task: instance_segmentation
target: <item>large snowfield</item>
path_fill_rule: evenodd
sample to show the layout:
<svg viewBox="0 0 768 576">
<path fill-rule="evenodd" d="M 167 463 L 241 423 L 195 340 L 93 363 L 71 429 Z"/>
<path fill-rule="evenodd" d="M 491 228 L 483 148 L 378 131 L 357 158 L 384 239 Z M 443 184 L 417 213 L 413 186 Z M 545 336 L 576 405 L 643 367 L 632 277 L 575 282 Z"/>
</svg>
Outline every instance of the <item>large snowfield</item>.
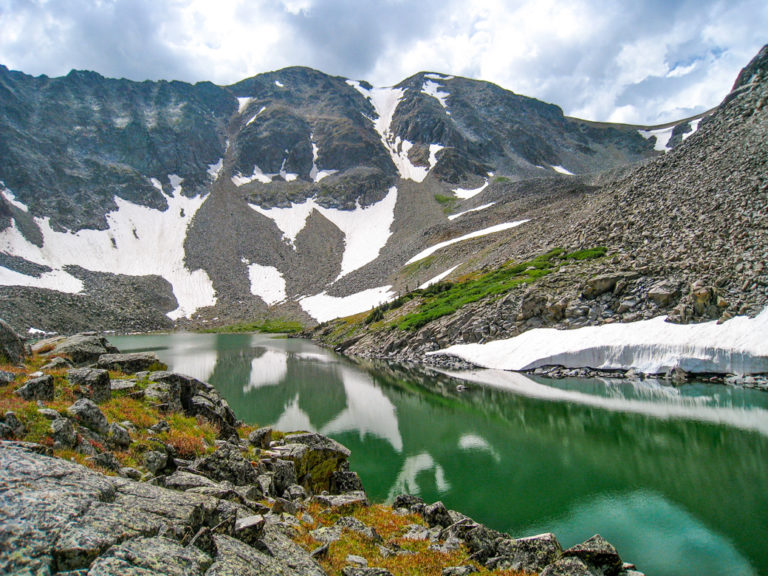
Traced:
<svg viewBox="0 0 768 576">
<path fill-rule="evenodd" d="M 302 309 L 318 321 L 322 323 L 336 318 L 343 317 L 363 312 L 371 309 L 394 298 L 395 294 L 392 290 L 390 285 L 365 290 L 345 297 L 338 297 L 330 296 L 323 292 L 319 294 L 301 299 L 299 303 Z"/>
<path fill-rule="evenodd" d="M 189 316 L 201 307 L 215 305 L 216 297 L 211 280 L 203 270 L 189 271 L 184 262 L 184 243 L 189 224 L 204 201 L 204 197 L 187 198 L 181 194 L 182 180 L 172 174 L 169 178 L 173 188 L 173 194 L 166 197 L 168 208 L 162 211 L 135 204 L 115 196 L 117 209 L 107 214 L 108 230 L 81 230 L 76 233 L 53 231 L 48 218 L 35 218 L 44 237 L 42 248 L 34 245 L 23 236 L 15 223 L 0 233 L 0 250 L 53 269 L 38 278 L 22 275 L 0 266 L 0 284 L 31 286 L 78 294 L 83 288 L 82 282 L 62 269 L 66 266 L 75 265 L 91 271 L 135 276 L 158 275 L 170 282 L 179 307 L 167 315 L 173 319 Z M 153 180 L 153 184 L 162 191 L 160 182 Z M 8 198 L 6 191 L 2 194 Z"/>
<path fill-rule="evenodd" d="M 283 233 L 285 241 L 293 245 L 311 213 L 316 210 L 345 234 L 345 248 L 341 264 L 341 271 L 337 279 L 375 260 L 391 235 L 390 227 L 394 221 L 394 211 L 397 200 L 397 187 L 392 187 L 385 198 L 379 202 L 366 207 L 357 206 L 356 210 L 343 210 L 327 208 L 320 205 L 313 199 L 285 208 L 276 207 L 265 209 L 253 204 L 248 204 L 252 209 L 272 220 Z"/>
<path fill-rule="evenodd" d="M 676 367 L 692 373 L 730 373 L 743 375 L 768 372 L 768 307 L 754 319 L 743 316 L 733 318 L 720 324 L 715 321 L 697 324 L 680 325 L 667 322 L 665 316 L 637 322 L 609 324 L 568 330 L 546 329 L 533 329 L 513 338 L 480 344 L 455 345 L 431 354 L 456 356 L 481 367 L 504 370 L 527 370 L 550 365 L 560 365 L 571 368 L 586 367 L 597 369 L 632 369 L 649 374 L 662 374 Z"/>
</svg>

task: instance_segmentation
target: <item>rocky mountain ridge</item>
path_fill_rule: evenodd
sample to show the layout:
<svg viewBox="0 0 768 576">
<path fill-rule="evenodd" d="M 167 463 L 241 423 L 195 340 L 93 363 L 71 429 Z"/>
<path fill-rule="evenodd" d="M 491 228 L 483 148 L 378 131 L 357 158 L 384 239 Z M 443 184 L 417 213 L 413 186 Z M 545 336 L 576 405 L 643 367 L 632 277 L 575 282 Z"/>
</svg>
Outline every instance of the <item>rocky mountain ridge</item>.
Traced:
<svg viewBox="0 0 768 576">
<path fill-rule="evenodd" d="M 431 241 L 504 223 L 509 212 L 516 212 L 519 189 L 542 195 L 581 179 L 574 176 L 646 161 L 690 133 L 697 120 L 685 120 L 676 130 L 594 123 L 566 117 L 558 107 L 521 96 L 491 84 L 435 73 L 420 73 L 391 88 L 378 88 L 304 68 L 290 68 L 253 77 L 230 86 L 113 80 L 77 70 L 62 78 L 32 77 L 4 68 L 0 68 L 0 294 L 0 312 L 18 329 L 75 330 L 88 327 L 141 330 L 279 316 L 296 318 L 308 324 L 328 318 L 337 309 L 365 309 L 408 287 L 399 269 Z"/>
<path fill-rule="evenodd" d="M 568 180 L 560 189 L 532 195 L 527 204 L 517 201 L 518 217 L 530 216 L 532 220 L 493 242 L 464 243 L 445 248 L 434 256 L 413 264 L 438 270 L 477 258 L 480 249 L 485 267 L 461 265 L 447 277 L 468 281 L 449 288 L 455 293 L 501 269 L 527 262 L 536 274 L 519 271 L 515 286 L 486 298 L 471 300 L 454 312 L 416 326 L 410 320 L 433 309 L 441 296 L 417 291 L 399 307 L 385 305 L 377 315 L 320 326 L 313 336 L 355 355 L 385 357 L 411 361 L 431 361 L 424 354 L 456 343 L 473 343 L 512 337 L 536 327 L 569 328 L 640 320 L 666 315 L 674 322 L 724 321 L 736 315 L 756 315 L 768 305 L 768 275 L 764 266 L 768 255 L 768 178 L 765 170 L 768 160 L 768 46 L 745 69 L 722 104 L 701 122 L 698 131 L 680 146 L 661 157 L 636 167 Z M 605 249 L 588 259 L 563 259 L 570 251 Z M 521 192 L 526 183 L 508 184 Z"/>
</svg>

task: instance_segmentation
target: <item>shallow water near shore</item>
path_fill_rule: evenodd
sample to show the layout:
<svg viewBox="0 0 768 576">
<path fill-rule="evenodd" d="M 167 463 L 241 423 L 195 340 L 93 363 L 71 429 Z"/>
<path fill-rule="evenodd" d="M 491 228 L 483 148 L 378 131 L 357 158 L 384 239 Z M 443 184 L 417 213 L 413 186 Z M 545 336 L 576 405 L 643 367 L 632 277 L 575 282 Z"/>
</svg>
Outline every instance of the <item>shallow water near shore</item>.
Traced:
<svg viewBox="0 0 768 576">
<path fill-rule="evenodd" d="M 457 375 L 378 362 L 353 362 L 304 340 L 275 338 L 263 334 L 181 334 L 110 337 L 123 352 L 153 350 L 172 369 L 208 381 L 219 389 L 242 420 L 287 430 L 314 430 L 336 438 L 352 450 L 351 467 L 360 474 L 370 498 L 380 502 L 402 491 L 420 495 L 428 502 L 438 500 L 490 526 L 519 537 L 552 530 L 566 547 L 599 533 L 616 546 L 622 556 L 648 575 L 768 575 L 768 398 L 766 393 L 698 382 L 675 389 L 655 381 L 638 382 L 594 379 L 550 380 L 497 371 L 479 371 Z"/>
</svg>

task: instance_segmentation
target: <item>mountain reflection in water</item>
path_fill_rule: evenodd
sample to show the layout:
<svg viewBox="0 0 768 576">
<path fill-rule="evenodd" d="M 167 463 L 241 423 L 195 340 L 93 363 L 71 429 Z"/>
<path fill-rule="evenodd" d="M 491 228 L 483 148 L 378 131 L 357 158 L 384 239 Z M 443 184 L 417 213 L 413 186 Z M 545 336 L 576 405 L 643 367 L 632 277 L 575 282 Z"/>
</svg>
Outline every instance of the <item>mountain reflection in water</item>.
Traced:
<svg viewBox="0 0 768 576">
<path fill-rule="evenodd" d="M 351 462 L 373 500 L 384 500 L 403 490 L 459 510 L 495 528 L 521 537 L 553 529 L 566 547 L 599 532 L 648 575 L 768 574 L 768 490 L 768 393 L 695 383 L 676 389 L 654 381 L 641 382 L 594 380 L 535 380 L 519 374 L 493 371 L 451 374 L 378 362 L 351 362 L 304 340 L 271 338 L 265 335 L 202 335 L 174 334 L 112 338 L 124 352 L 153 348 L 172 369 L 209 381 L 223 393 L 241 420 L 286 429 L 308 429 L 333 436 L 352 450 Z M 458 392 L 457 384 L 467 384 L 467 390 Z"/>
</svg>

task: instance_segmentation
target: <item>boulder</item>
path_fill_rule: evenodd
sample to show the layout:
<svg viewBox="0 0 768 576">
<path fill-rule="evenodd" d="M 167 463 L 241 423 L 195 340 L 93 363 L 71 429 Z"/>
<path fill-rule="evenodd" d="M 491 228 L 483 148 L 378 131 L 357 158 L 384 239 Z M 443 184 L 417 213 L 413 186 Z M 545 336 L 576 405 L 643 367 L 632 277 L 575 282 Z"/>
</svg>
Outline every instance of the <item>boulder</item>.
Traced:
<svg viewBox="0 0 768 576">
<path fill-rule="evenodd" d="M 677 286 L 675 286 L 666 281 L 662 281 L 652 286 L 648 292 L 648 296 L 657 306 L 666 307 L 671 305 L 678 292 Z"/>
<path fill-rule="evenodd" d="M 51 434 L 54 442 L 53 447 L 57 449 L 63 448 L 68 449 L 74 448 L 77 444 L 77 432 L 71 420 L 67 418 L 57 418 L 52 421 L 50 427 Z"/>
<path fill-rule="evenodd" d="M 295 570 L 279 556 L 273 556 L 252 547 L 236 539 L 226 535 L 214 534 L 212 538 L 215 551 L 214 564 L 206 571 L 206 576 L 299 576 L 305 574 L 309 576 L 325 576 L 324 572 L 318 566 L 307 572 Z"/>
<path fill-rule="evenodd" d="M 425 506 L 425 507 L 422 513 L 423 517 L 430 527 L 440 526 L 444 528 L 450 526 L 453 522 L 449 514 L 447 509 L 441 501 Z"/>
<path fill-rule="evenodd" d="M 204 476 L 181 470 L 177 470 L 166 478 L 164 484 L 166 488 L 184 491 L 195 488 L 206 487 L 214 487 L 219 486 L 214 481 Z"/>
<path fill-rule="evenodd" d="M 220 438 L 227 440 L 237 438 L 237 429 L 238 421 L 228 404 L 211 385 L 191 377 L 167 371 L 157 371 L 149 374 L 148 378 L 150 382 L 144 393 L 149 398 L 155 399 L 159 403 L 160 408 L 168 411 L 183 412 L 191 416 L 199 416 L 207 420 L 219 428 Z"/>
<path fill-rule="evenodd" d="M 317 493 L 330 490 L 332 473 L 338 470 L 350 455 L 350 451 L 345 447 L 331 438 L 314 433 L 292 434 L 285 437 L 285 444 L 280 450 L 283 458 L 292 460 L 295 466 L 298 482 L 311 493 Z"/>
<path fill-rule="evenodd" d="M 102 369 L 119 371 L 131 374 L 141 371 L 152 370 L 156 370 L 161 366 L 167 368 L 158 358 L 154 352 L 138 352 L 134 353 L 116 353 L 104 354 L 99 357 L 97 362 L 97 366 Z"/>
<path fill-rule="evenodd" d="M 251 432 L 248 437 L 248 442 L 256 448 L 265 449 L 269 448 L 272 438 L 272 433 L 273 431 L 271 427 L 263 427 Z"/>
<path fill-rule="evenodd" d="M 544 568 L 558 559 L 562 553 L 562 549 L 554 534 L 548 533 L 541 535 L 517 539 L 506 539 L 498 542 L 496 548 L 496 556 L 493 560 L 493 569 L 507 569 L 524 572 L 541 572 Z"/>
<path fill-rule="evenodd" d="M 455 566 L 447 567 L 442 570 L 441 576 L 468 576 L 479 571 L 473 565 L 463 565 L 461 566 Z"/>
<path fill-rule="evenodd" d="M 0 370 L 0 386 L 5 386 L 15 381 L 16 374 L 12 372 Z"/>
<path fill-rule="evenodd" d="M 161 471 L 165 469 L 168 464 L 168 455 L 164 452 L 157 450 L 151 450 L 144 453 L 143 458 L 144 465 L 151 474 L 156 475 Z"/>
<path fill-rule="evenodd" d="M 369 504 L 366 494 L 361 491 L 338 495 L 328 495 L 322 494 L 313 496 L 313 501 L 318 502 L 322 507 L 344 509 L 359 506 L 368 506 Z"/>
<path fill-rule="evenodd" d="M 3 422 L 12 432 L 15 438 L 21 438 L 26 432 L 26 428 L 16 414 L 12 411 L 7 411 L 3 418 Z"/>
<path fill-rule="evenodd" d="M 363 491 L 364 489 L 362 482 L 359 476 L 356 472 L 348 470 L 332 471 L 330 483 L 330 492 L 336 494 L 341 494 L 358 491 Z"/>
<path fill-rule="evenodd" d="M 293 461 L 276 458 L 263 462 L 264 466 L 273 474 L 273 488 L 276 494 L 282 496 L 288 487 L 297 483 L 297 478 L 295 466 Z"/>
<path fill-rule="evenodd" d="M 361 521 L 351 516 L 343 516 L 336 521 L 335 526 L 348 529 L 359 534 L 369 540 L 376 542 L 381 542 L 382 538 L 381 537 L 374 528 L 367 525 Z"/>
<path fill-rule="evenodd" d="M 99 369 L 81 368 L 77 368 L 68 371 L 66 376 L 75 389 L 75 393 L 77 397 L 88 398 L 98 404 L 107 401 L 111 399 L 111 387 L 109 374 L 107 370 Z"/>
<path fill-rule="evenodd" d="M 117 353 L 120 351 L 110 344 L 106 338 L 92 334 L 78 334 L 57 341 L 50 353 L 51 356 L 68 356 L 75 365 L 89 364 L 96 362 L 101 355 L 111 353 Z"/>
<path fill-rule="evenodd" d="M 0 319 L 0 362 L 6 363 L 17 364 L 23 361 L 26 356 L 26 351 L 22 339 L 4 320 Z"/>
<path fill-rule="evenodd" d="M 540 574 L 540 576 L 604 576 L 600 573 L 594 572 L 587 564 L 580 559 L 575 557 L 563 557 L 545 568 Z"/>
<path fill-rule="evenodd" d="M 391 572 L 385 569 L 376 567 L 345 566 L 341 572 L 342 576 L 392 576 Z"/>
<path fill-rule="evenodd" d="M 531 290 L 523 296 L 520 307 L 520 313 L 518 317 L 519 320 L 525 320 L 540 315 L 546 308 L 548 303 L 547 296 L 534 290 Z"/>
<path fill-rule="evenodd" d="M 264 530 L 265 520 L 262 515 L 253 515 L 235 520 L 234 537 L 250 545 L 255 545 Z"/>
<path fill-rule="evenodd" d="M 86 398 L 82 398 L 78 400 L 67 409 L 68 414 L 76 420 L 80 424 L 102 435 L 107 433 L 109 428 L 109 424 L 106 417 L 92 400 Z"/>
<path fill-rule="evenodd" d="M 607 576 L 617 576 L 622 569 L 623 563 L 615 548 L 608 542 L 599 535 L 595 535 L 582 543 L 576 545 L 563 552 L 563 558 L 569 558 L 574 557 L 579 559 L 594 569 L 598 573 Z"/>
<path fill-rule="evenodd" d="M 284 534 L 279 525 L 266 525 L 260 539 L 260 549 L 277 558 L 297 575 L 306 576 L 326 576 L 325 571 L 310 554 Z M 291 575 L 292 572 L 285 572 Z"/>
<path fill-rule="evenodd" d="M 587 299 L 593 299 L 602 294 L 614 290 L 618 282 L 625 279 L 626 274 L 611 273 L 613 274 L 602 274 L 588 280 L 582 291 L 582 296 Z"/>
<path fill-rule="evenodd" d="M 121 465 L 114 455 L 110 452 L 102 452 L 91 457 L 87 459 L 97 465 L 106 469 L 116 472 L 120 469 Z"/>
<path fill-rule="evenodd" d="M 113 447 L 124 449 L 129 447 L 131 443 L 131 439 L 129 431 L 124 427 L 116 423 L 111 423 L 109 426 L 108 441 Z"/>
<path fill-rule="evenodd" d="M 203 576 L 213 563 L 212 557 L 193 546 L 186 547 L 173 540 L 163 537 L 152 537 L 150 538 L 135 538 L 112 547 L 95 560 L 88 571 L 89 574 L 101 576 L 123 576 L 161 574 L 168 576 Z"/>
<path fill-rule="evenodd" d="M 41 370 L 54 370 L 72 368 L 73 366 L 71 362 L 65 358 L 61 357 L 54 357 L 51 361 L 41 367 Z"/>
<path fill-rule="evenodd" d="M 200 458 L 191 466 L 192 470 L 217 482 L 228 481 L 237 486 L 243 486 L 253 484 L 257 481 L 257 474 L 250 461 L 243 457 L 238 447 L 225 443 L 209 455 Z"/>
<path fill-rule="evenodd" d="M 408 494 L 399 494 L 394 499 L 392 505 L 392 509 L 405 509 L 413 513 L 421 513 L 425 506 L 425 502 L 422 498 Z"/>
<path fill-rule="evenodd" d="M 52 401 L 54 398 L 54 378 L 50 375 L 43 375 L 28 380 L 14 392 L 27 401 L 43 400 L 41 401 Z"/>
</svg>

